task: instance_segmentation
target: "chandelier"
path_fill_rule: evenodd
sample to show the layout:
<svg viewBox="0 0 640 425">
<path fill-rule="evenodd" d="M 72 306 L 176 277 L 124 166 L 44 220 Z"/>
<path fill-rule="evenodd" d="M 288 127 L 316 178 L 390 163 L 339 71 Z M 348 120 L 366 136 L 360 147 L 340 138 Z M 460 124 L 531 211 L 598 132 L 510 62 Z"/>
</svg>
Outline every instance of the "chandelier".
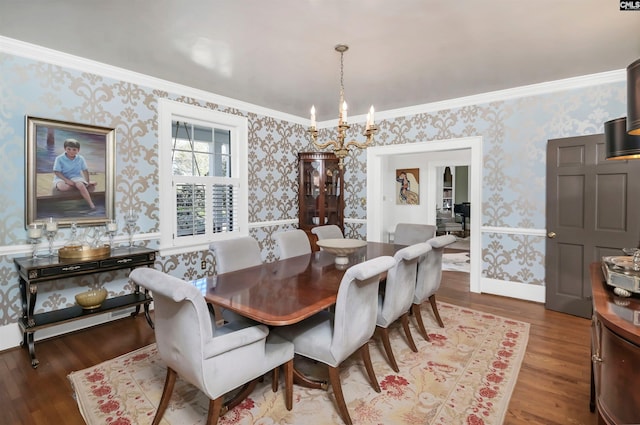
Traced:
<svg viewBox="0 0 640 425">
<path fill-rule="evenodd" d="M 340 53 L 340 88 L 339 111 L 337 133 L 337 140 L 329 140 L 324 143 L 318 142 L 318 131 L 316 127 L 315 105 L 311 109 L 311 126 L 309 130 L 313 143 L 320 149 L 331 147 L 334 153 L 339 160 L 339 168 L 343 170 L 344 158 L 348 155 L 350 148 L 355 148 L 364 149 L 372 143 L 373 139 L 373 135 L 377 132 L 377 128 L 374 123 L 374 109 L 371 105 L 363 134 L 367 139 L 363 142 L 352 140 L 345 143 L 346 133 L 350 127 L 347 122 L 347 104 L 344 98 L 344 89 L 343 76 L 344 72 L 343 59 L 344 52 L 348 51 L 348 46 L 343 44 L 339 44 L 335 46 L 335 50 Z"/>
</svg>

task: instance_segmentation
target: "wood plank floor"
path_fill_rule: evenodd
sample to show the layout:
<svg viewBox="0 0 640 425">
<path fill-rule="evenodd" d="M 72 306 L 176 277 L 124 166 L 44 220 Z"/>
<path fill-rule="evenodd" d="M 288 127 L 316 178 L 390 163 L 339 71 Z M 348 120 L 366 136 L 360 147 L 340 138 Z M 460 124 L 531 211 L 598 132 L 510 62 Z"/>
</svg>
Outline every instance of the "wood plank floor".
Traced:
<svg viewBox="0 0 640 425">
<path fill-rule="evenodd" d="M 531 323 L 528 347 L 504 424 L 522 425 L 527 424 L 563 425 L 572 424 L 596 425 L 596 415 L 589 412 L 590 365 L 589 330 L 590 322 L 585 319 L 545 310 L 544 305 L 497 296 L 469 293 L 469 274 L 457 272 L 444 272 L 443 283 L 438 295 L 438 300 Z M 0 424 L 15 425 L 52 424 L 79 425 L 85 424 L 78 410 L 67 376 L 70 372 L 82 369 L 152 343 L 154 339 L 153 333 L 143 316 L 130 317 L 82 331 L 36 343 L 36 353 L 40 361 L 38 369 L 32 369 L 27 351 L 19 347 L 0 353 Z M 425 313 L 430 311 L 428 304 L 424 309 Z"/>
</svg>

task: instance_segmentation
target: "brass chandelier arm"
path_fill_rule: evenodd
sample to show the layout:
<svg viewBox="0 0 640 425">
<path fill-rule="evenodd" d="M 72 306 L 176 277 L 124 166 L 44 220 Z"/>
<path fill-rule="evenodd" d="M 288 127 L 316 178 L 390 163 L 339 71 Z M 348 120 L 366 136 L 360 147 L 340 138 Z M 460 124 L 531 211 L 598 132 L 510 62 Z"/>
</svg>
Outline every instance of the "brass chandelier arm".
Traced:
<svg viewBox="0 0 640 425">
<path fill-rule="evenodd" d="M 345 146 L 348 150 L 351 147 L 355 147 L 357 148 L 364 149 L 369 146 L 372 142 L 373 137 L 368 137 L 366 141 L 367 142 L 361 143 L 354 140 L 348 142 Z"/>
<path fill-rule="evenodd" d="M 330 140 L 326 142 L 321 144 L 314 141 L 314 143 L 319 149 L 323 149 L 331 146 L 335 148 L 339 148 L 339 146 L 338 142 L 333 140 Z"/>
</svg>

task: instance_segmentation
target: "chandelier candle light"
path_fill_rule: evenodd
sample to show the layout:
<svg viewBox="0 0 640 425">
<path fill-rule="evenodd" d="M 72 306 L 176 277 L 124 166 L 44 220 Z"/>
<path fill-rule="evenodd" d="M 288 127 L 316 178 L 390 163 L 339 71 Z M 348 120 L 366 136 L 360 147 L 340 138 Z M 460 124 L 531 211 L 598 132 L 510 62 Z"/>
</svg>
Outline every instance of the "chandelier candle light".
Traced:
<svg viewBox="0 0 640 425">
<path fill-rule="evenodd" d="M 337 132 L 337 140 L 330 140 L 324 143 L 318 143 L 318 131 L 316 127 L 316 111 L 313 105 L 311 109 L 311 126 L 308 131 L 311 135 L 312 141 L 318 148 L 323 149 L 328 147 L 332 147 L 334 153 L 339 160 L 339 168 L 343 170 L 344 159 L 348 154 L 351 147 L 364 149 L 372 143 L 373 139 L 373 135 L 377 132 L 377 128 L 374 123 L 374 108 L 371 106 L 367 119 L 363 135 L 367 139 L 362 143 L 354 140 L 348 141 L 345 145 L 346 132 L 350 127 L 347 122 L 347 104 L 344 98 L 343 67 L 343 54 L 348 50 L 348 46 L 343 44 L 339 44 L 335 46 L 335 50 L 340 53 L 340 89 L 339 112 Z"/>
</svg>

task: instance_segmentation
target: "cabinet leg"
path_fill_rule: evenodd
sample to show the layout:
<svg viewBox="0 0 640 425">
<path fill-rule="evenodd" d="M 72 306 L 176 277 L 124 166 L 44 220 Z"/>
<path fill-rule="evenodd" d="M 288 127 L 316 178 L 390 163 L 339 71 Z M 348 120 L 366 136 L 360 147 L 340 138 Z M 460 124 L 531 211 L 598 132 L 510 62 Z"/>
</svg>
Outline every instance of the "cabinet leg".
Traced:
<svg viewBox="0 0 640 425">
<path fill-rule="evenodd" d="M 39 360 L 37 360 L 35 353 L 34 333 L 32 332 L 25 332 L 24 337 L 24 341 L 22 342 L 28 344 L 28 348 L 31 359 L 32 368 L 36 369 L 39 364 Z"/>
</svg>

